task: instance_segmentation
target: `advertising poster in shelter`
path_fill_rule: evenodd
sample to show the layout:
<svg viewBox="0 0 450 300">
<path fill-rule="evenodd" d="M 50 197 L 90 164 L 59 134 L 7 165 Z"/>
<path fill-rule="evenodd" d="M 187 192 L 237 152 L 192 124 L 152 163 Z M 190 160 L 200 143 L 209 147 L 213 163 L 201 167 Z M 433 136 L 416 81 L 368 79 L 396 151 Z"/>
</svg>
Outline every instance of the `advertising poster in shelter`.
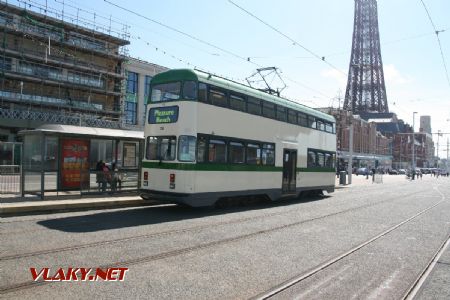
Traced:
<svg viewBox="0 0 450 300">
<path fill-rule="evenodd" d="M 61 185 L 62 189 L 77 189 L 81 186 L 85 186 L 89 185 L 89 140 L 73 139 L 63 139 L 62 144 L 61 155 L 62 159 L 61 164 Z"/>
</svg>

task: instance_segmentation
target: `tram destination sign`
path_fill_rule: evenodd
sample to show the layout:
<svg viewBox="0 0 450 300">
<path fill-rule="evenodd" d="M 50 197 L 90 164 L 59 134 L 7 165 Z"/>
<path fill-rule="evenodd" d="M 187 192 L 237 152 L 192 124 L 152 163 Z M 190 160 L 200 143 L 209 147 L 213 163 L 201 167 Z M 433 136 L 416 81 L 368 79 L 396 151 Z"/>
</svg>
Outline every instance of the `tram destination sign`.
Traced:
<svg viewBox="0 0 450 300">
<path fill-rule="evenodd" d="M 178 118 L 179 107 L 177 106 L 168 106 L 170 107 L 165 107 L 151 108 L 149 112 L 149 115 L 148 120 L 149 124 L 156 124 L 173 123 L 177 122 Z"/>
</svg>

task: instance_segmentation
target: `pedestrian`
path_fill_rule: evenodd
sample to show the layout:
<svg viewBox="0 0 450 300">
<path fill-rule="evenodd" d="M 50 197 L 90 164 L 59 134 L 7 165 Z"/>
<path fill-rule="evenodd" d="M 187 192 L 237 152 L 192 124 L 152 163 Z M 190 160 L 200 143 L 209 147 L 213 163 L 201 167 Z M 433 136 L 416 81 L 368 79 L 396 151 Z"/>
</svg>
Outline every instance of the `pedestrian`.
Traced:
<svg viewBox="0 0 450 300">
<path fill-rule="evenodd" d="M 102 192 L 106 192 L 107 185 L 108 183 L 111 184 L 111 175 L 109 167 L 105 164 L 107 163 L 103 163 L 102 170 L 103 179 L 102 182 Z"/>
<path fill-rule="evenodd" d="M 422 181 L 422 176 L 423 176 L 421 171 L 420 174 L 420 178 Z"/>
<path fill-rule="evenodd" d="M 95 170 L 96 174 L 96 182 L 98 185 L 98 190 L 101 191 L 103 182 L 103 161 L 101 160 L 97 162 Z"/>
<path fill-rule="evenodd" d="M 374 168 L 372 168 L 372 183 L 374 183 L 375 179 L 375 177 L 376 169 Z"/>
</svg>

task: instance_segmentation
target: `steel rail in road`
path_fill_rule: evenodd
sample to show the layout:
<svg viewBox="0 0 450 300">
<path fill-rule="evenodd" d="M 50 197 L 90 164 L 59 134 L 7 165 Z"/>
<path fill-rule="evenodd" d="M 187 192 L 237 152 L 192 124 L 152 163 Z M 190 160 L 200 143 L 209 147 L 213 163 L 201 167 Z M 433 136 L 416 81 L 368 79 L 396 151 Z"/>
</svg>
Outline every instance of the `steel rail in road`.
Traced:
<svg viewBox="0 0 450 300">
<path fill-rule="evenodd" d="M 305 273 L 296 276 L 265 292 L 251 298 L 253 300 L 262 300 L 271 298 L 276 295 L 288 289 L 310 277 L 329 267 L 333 265 L 370 244 L 385 236 L 391 232 L 397 229 L 403 225 L 413 220 L 446 201 L 445 196 L 441 193 L 442 197 L 440 201 L 419 212 L 405 220 L 393 226 L 368 240 L 337 256 L 315 267 L 311 270 Z"/>
<path fill-rule="evenodd" d="M 235 242 L 254 237 L 260 235 L 274 232 L 330 217 L 339 215 L 365 208 L 375 206 L 383 203 L 392 201 L 392 197 L 388 199 L 354 207 L 340 211 L 327 214 L 267 229 L 254 232 L 247 234 L 188 247 L 128 260 L 113 262 L 106 265 L 95 267 L 98 268 L 103 268 L 135 265 L 177 256 L 200 250 Z M 189 228 L 149 234 L 142 235 L 125 238 L 91 243 L 78 246 L 72 246 L 45 250 L 9 256 L 2 257 L 0 261 L 5 260 L 19 259 L 25 257 L 35 256 L 45 254 L 53 254 L 58 252 L 74 250 L 124 241 L 140 238 L 150 237 L 153 235 L 169 234 L 179 232 L 186 232 L 206 227 L 210 228 L 211 224 L 197 226 L 196 228 Z M 39 281 L 27 281 L 0 288 L 0 295 L 35 287 L 45 284 L 53 283 L 41 280 Z M 250 217 L 237 220 L 221 222 L 217 223 L 217 225 L 231 224 L 253 219 L 265 218 L 269 215 L 280 215 L 293 212 L 291 209 L 290 211 Z"/>
<path fill-rule="evenodd" d="M 414 299 L 417 294 L 431 273 L 441 256 L 445 251 L 450 244 L 450 234 L 445 241 L 441 245 L 428 263 L 418 277 L 405 294 L 402 299 L 410 300 Z M 443 200 L 447 197 L 437 188 L 435 188 L 441 195 Z"/>
<path fill-rule="evenodd" d="M 37 251 L 22 253 L 18 253 L 13 255 L 1 256 L 0 261 L 10 260 L 47 254 L 52 254 L 60 252 L 69 251 L 110 244 L 124 242 L 132 240 L 148 238 L 159 236 L 196 231 L 207 228 L 216 227 L 226 225 L 237 224 L 260 219 L 292 213 L 301 210 L 302 208 L 280 212 L 263 214 L 261 215 L 220 222 L 212 222 L 205 224 L 187 228 L 170 230 L 126 237 L 115 239 L 99 241 L 71 246 L 47 249 Z M 102 222 L 98 221 L 96 222 L 87 222 L 79 223 L 73 222 L 64 225 L 64 228 L 85 228 Z M 370 203 L 365 205 L 357 206 L 350 209 L 358 209 L 372 206 L 399 199 L 395 197 L 393 198 L 384 198 L 384 200 Z M 41 231 L 44 229 L 38 229 L 40 230 L 16 231 L 12 233 L 27 233 Z M 414 195 L 418 192 L 411 192 L 402 196 L 409 196 Z M 331 213 L 322 217 L 330 216 L 336 213 Z M 158 208 L 162 206 L 154 206 Z M 346 210 L 341 212 L 347 212 Z"/>
</svg>

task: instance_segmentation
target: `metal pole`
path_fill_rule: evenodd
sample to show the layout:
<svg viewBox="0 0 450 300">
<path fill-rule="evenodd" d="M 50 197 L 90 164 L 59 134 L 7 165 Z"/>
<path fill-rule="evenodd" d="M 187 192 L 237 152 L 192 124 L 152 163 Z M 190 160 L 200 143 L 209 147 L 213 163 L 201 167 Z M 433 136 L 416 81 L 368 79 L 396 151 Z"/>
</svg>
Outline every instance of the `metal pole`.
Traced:
<svg viewBox="0 0 450 300">
<path fill-rule="evenodd" d="M 351 123 L 349 127 L 349 153 L 348 172 L 348 184 L 352 184 L 352 168 L 353 150 L 353 123 Z"/>
<path fill-rule="evenodd" d="M 440 166 L 439 165 L 439 144 L 440 130 L 438 130 L 437 143 L 437 151 L 436 153 L 437 161 L 436 165 L 437 163 L 436 167 Z"/>
<path fill-rule="evenodd" d="M 413 117 L 412 140 L 412 165 L 413 173 L 415 170 L 415 116 L 416 112 L 413 112 Z"/>
</svg>

